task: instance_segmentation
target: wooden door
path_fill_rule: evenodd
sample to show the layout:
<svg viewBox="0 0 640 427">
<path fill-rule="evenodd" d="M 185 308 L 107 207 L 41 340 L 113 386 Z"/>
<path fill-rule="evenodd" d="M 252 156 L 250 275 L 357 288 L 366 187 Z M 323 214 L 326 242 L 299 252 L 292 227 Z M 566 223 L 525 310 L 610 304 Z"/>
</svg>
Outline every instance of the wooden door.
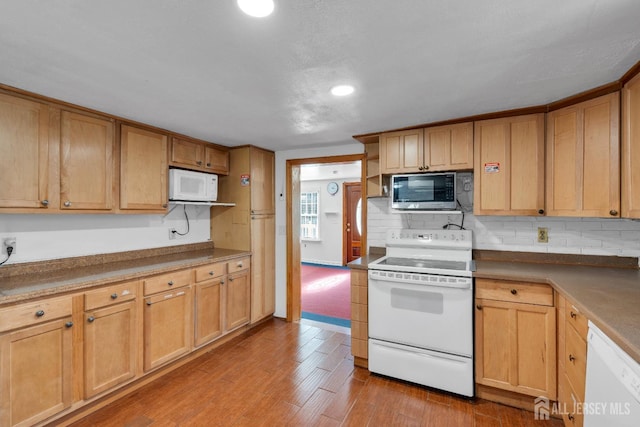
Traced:
<svg viewBox="0 0 640 427">
<path fill-rule="evenodd" d="M 155 368 L 180 356 L 189 352 L 191 348 L 192 336 L 192 303 L 190 287 L 184 287 L 171 291 L 165 292 L 145 298 L 144 315 L 144 368 L 145 372 Z"/>
<path fill-rule="evenodd" d="M 30 426 L 70 406 L 72 399 L 72 327 L 71 316 L 35 326 L 22 329 L 0 336 L 0 404 L 0 426 Z"/>
<path fill-rule="evenodd" d="M 424 161 L 428 171 L 439 171 L 468 170 L 473 169 L 473 122 L 447 126 L 443 126 L 428 128 L 424 129 Z"/>
<path fill-rule="evenodd" d="M 546 198 L 547 215 L 554 216 L 604 217 L 620 217 L 620 170 L 619 147 L 619 93 L 617 92 L 548 113 L 547 125 Z"/>
<path fill-rule="evenodd" d="M 622 93 L 622 124 L 623 128 L 622 171 L 622 200 L 621 198 L 622 217 L 627 218 L 640 218 L 640 73 L 625 85 Z"/>
<path fill-rule="evenodd" d="M 112 120 L 102 119 L 77 113 L 63 111 L 61 119 L 61 154 L 60 187 L 60 208 L 66 210 L 113 210 L 114 141 Z"/>
<path fill-rule="evenodd" d="M 251 300 L 249 270 L 245 270 L 240 272 L 228 275 L 228 281 L 224 284 L 226 292 L 226 315 L 225 330 L 229 331 L 248 323 L 250 319 L 250 306 Z"/>
<path fill-rule="evenodd" d="M 530 304 L 524 304 L 482 299 L 476 299 L 476 336 L 476 383 L 533 396 L 544 396 L 550 399 L 556 399 L 556 318 L 555 307 Z"/>
<path fill-rule="evenodd" d="M 167 176 L 168 172 L 167 155 L 168 139 L 165 135 L 126 125 L 121 126 L 120 171 L 120 209 L 127 210 L 145 210 L 162 212 L 166 211 L 168 201 L 167 192 Z"/>
<path fill-rule="evenodd" d="M 420 172 L 424 166 L 423 141 L 423 129 L 416 129 L 412 130 L 380 134 L 380 162 L 382 174 L 390 174 Z"/>
<path fill-rule="evenodd" d="M 204 145 L 205 163 L 205 171 L 210 173 L 214 173 L 218 174 L 225 175 L 229 174 L 229 152 L 209 145 Z"/>
<path fill-rule="evenodd" d="M 275 174 L 275 156 L 273 152 L 263 150 L 255 147 L 250 147 L 251 177 L 251 214 L 271 214 L 275 213 L 275 188 L 274 184 Z"/>
<path fill-rule="evenodd" d="M 344 183 L 343 202 L 343 266 L 361 256 L 361 236 L 357 225 L 361 223 L 361 213 L 357 208 L 362 202 L 362 196 L 361 185 L 358 181 L 353 183 Z"/>
<path fill-rule="evenodd" d="M 195 319 L 194 344 L 197 347 L 207 343 L 220 336 L 223 332 L 222 317 L 222 287 L 227 276 L 222 276 L 217 278 L 195 285 L 195 311 L 194 315 Z"/>
<path fill-rule="evenodd" d="M 252 216 L 251 225 L 251 248 L 252 252 L 251 263 L 251 322 L 253 323 L 273 314 L 275 309 L 275 218 L 272 214 L 262 216 Z"/>
<path fill-rule="evenodd" d="M 178 138 L 172 138 L 171 147 L 171 163 L 177 166 L 203 168 L 203 159 L 204 155 L 203 150 L 203 144 Z"/>
<path fill-rule="evenodd" d="M 104 308 L 85 312 L 84 347 L 85 398 L 90 398 L 134 377 L 136 370 L 136 357 L 138 348 L 137 329 L 136 302 L 133 300 Z"/>
<path fill-rule="evenodd" d="M 48 187 L 49 157 L 49 111 L 46 105 L 6 95 L 0 93 L 0 141 L 2 141 L 2 155 L 0 155 L 0 208 L 45 208 L 49 205 Z"/>
<path fill-rule="evenodd" d="M 535 114 L 475 122 L 474 139 L 474 177 L 475 181 L 474 202 L 474 215 L 522 215 L 531 216 L 544 214 L 544 114 Z"/>
</svg>

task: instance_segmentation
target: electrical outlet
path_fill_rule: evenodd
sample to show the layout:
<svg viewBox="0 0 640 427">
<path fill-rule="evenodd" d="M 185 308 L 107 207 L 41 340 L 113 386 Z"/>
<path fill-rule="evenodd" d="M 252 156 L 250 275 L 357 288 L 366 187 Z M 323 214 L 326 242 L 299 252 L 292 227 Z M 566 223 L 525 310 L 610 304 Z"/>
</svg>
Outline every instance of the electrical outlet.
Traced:
<svg viewBox="0 0 640 427">
<path fill-rule="evenodd" d="M 544 227 L 538 227 L 538 242 L 541 243 L 548 243 L 548 229 Z"/>
<path fill-rule="evenodd" d="M 6 255 L 7 253 L 7 247 L 11 246 L 13 249 L 12 254 L 15 254 L 17 251 L 17 241 L 16 237 L 8 237 L 3 239 L 2 249 L 2 253 Z"/>
<path fill-rule="evenodd" d="M 176 230 L 175 228 L 171 228 L 167 231 L 169 231 L 169 240 L 173 240 L 176 239 Z"/>
</svg>

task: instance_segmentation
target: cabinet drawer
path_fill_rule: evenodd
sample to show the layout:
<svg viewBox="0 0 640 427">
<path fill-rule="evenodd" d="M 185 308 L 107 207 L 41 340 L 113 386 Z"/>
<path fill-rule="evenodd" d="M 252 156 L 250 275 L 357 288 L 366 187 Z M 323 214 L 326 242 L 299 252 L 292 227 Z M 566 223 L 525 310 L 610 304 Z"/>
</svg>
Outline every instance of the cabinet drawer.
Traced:
<svg viewBox="0 0 640 427">
<path fill-rule="evenodd" d="M 523 303 L 540 305 L 553 306 L 553 290 L 549 285 L 543 284 L 530 283 L 485 279 L 476 279 L 476 298 Z"/>
<path fill-rule="evenodd" d="M 567 301 L 565 309 L 565 313 L 566 323 L 572 325 L 575 329 L 580 337 L 585 340 L 587 336 L 588 332 L 588 320 L 575 306 L 571 304 Z"/>
<path fill-rule="evenodd" d="M 135 299 L 137 291 L 137 286 L 138 282 L 129 282 L 110 286 L 85 293 L 85 310 L 90 310 L 110 305 Z"/>
<path fill-rule="evenodd" d="M 63 296 L 65 297 L 53 298 L 19 305 L 2 309 L 0 309 L 0 333 L 21 327 L 28 326 L 55 319 L 72 315 L 72 296 Z"/>
<path fill-rule="evenodd" d="M 574 328 L 570 327 L 566 327 L 565 348 L 565 370 L 569 381 L 580 402 L 584 399 L 585 389 L 586 363 L 587 345 L 585 340 L 580 337 Z"/>
<path fill-rule="evenodd" d="M 210 264 L 205 266 L 199 267 L 195 269 L 195 281 L 198 282 L 204 281 L 212 278 L 221 276 L 226 274 L 227 267 L 227 263 L 216 263 L 214 264 Z"/>
<path fill-rule="evenodd" d="M 192 278 L 192 270 L 181 270 L 144 279 L 144 295 L 149 295 L 168 290 L 190 285 Z"/>
<path fill-rule="evenodd" d="M 233 260 L 228 262 L 228 273 L 231 274 L 235 272 L 236 272 L 248 269 L 250 265 L 250 259 L 251 258 L 247 257 L 246 258 L 242 258 L 237 260 Z"/>
</svg>

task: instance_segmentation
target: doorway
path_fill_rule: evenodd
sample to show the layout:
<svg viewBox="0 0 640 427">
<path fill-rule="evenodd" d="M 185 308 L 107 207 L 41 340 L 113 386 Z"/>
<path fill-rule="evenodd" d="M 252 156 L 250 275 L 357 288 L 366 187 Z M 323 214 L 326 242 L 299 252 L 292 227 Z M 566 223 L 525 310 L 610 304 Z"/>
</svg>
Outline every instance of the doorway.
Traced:
<svg viewBox="0 0 640 427">
<path fill-rule="evenodd" d="M 303 241 L 312 242 L 307 238 L 313 235 L 314 221 L 308 218 L 309 214 L 306 204 L 313 203 L 312 191 L 305 191 L 305 204 L 301 204 L 301 170 L 304 165 L 338 165 L 359 162 L 360 178 L 360 184 L 363 189 L 366 175 L 364 154 L 290 160 L 287 160 L 286 182 L 287 188 L 287 321 L 295 321 L 300 319 L 302 314 L 301 303 L 302 255 L 301 246 Z M 327 212 L 317 212 L 320 218 L 335 216 L 334 222 L 339 222 L 338 233 L 327 236 L 327 239 L 342 240 L 346 224 L 345 217 L 342 212 L 338 215 L 337 209 L 330 208 Z M 359 209 L 362 230 L 358 239 L 352 239 L 351 246 L 359 244 L 360 257 L 365 255 L 366 241 L 366 231 L 362 225 L 366 216 L 366 203 L 361 202 Z M 343 196 L 345 192 L 344 183 L 330 178 L 328 182 L 318 186 L 317 192 L 321 195 L 333 192 L 336 197 L 338 192 Z M 344 243 L 340 242 L 339 256 L 338 260 L 333 262 L 335 268 L 344 267 L 346 256 L 346 251 Z M 341 211 L 344 207 L 345 202 L 343 197 L 337 197 L 331 206 L 335 207 L 340 203 Z M 318 232 L 322 233 L 322 226 L 318 225 Z M 347 181 L 358 183 L 357 179 Z M 338 184 L 337 192 L 333 183 Z"/>
</svg>

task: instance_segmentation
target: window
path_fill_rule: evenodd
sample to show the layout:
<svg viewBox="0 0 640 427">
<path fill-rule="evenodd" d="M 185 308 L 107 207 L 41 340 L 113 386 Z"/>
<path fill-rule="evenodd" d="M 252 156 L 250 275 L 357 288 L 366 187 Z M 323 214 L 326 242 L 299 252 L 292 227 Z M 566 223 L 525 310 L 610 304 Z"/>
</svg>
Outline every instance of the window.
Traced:
<svg viewBox="0 0 640 427">
<path fill-rule="evenodd" d="M 318 223 L 319 201 L 319 192 L 302 192 L 300 196 L 301 204 L 300 208 L 301 216 L 301 239 L 318 239 L 319 237 Z"/>
</svg>

